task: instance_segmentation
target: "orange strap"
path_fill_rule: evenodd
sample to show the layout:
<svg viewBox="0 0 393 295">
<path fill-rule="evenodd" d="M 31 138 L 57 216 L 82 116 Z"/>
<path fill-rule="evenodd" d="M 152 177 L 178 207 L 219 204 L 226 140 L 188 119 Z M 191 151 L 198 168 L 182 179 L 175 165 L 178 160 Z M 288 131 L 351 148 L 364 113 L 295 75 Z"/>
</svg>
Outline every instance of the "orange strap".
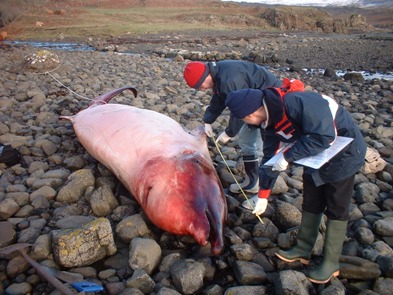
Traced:
<svg viewBox="0 0 393 295">
<path fill-rule="evenodd" d="M 296 79 L 290 80 L 289 78 L 285 78 L 283 79 L 282 88 L 281 86 L 282 90 L 281 91 L 285 93 L 297 91 L 303 91 L 305 90 L 304 83 L 301 81 Z"/>
</svg>

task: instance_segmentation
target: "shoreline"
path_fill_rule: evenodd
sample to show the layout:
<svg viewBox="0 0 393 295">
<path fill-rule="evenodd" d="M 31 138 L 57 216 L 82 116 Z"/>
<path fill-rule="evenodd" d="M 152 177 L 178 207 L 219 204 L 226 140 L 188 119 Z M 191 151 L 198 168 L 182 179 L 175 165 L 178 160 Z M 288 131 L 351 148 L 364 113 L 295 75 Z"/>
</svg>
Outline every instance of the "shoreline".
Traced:
<svg viewBox="0 0 393 295">
<path fill-rule="evenodd" d="M 0 201 L 2 205 L 1 229 L 8 244 L 28 243 L 35 244 L 30 253 L 39 263 L 92 280 L 104 286 L 104 294 L 124 294 L 131 291 L 131 283 L 141 279 L 140 289 L 150 285 L 150 292 L 161 293 L 168 289 L 190 294 L 208 293 L 217 290 L 215 294 L 281 294 L 284 289 L 308 290 L 312 293 L 320 291 L 307 280 L 303 273 L 318 264 L 323 245 L 318 242 L 310 266 L 284 264 L 275 257 L 275 250 L 290 246 L 295 235 L 291 230 L 299 224 L 302 198 L 301 166 L 295 166 L 283 173 L 269 201 L 268 209 L 263 216 L 264 224 L 260 224 L 253 214 L 239 206 L 244 198 L 239 195 L 226 196 L 230 218 L 225 230 L 225 249 L 223 254 L 217 257 L 208 256 L 209 245 L 202 247 L 189 237 L 172 235 L 153 226 L 134 199 L 116 188 L 118 180 L 81 147 L 70 122 L 59 121 L 59 116 L 70 116 L 85 108 L 90 102 L 84 98 L 92 98 L 122 86 L 132 85 L 139 91 L 136 99 L 130 92 L 125 92 L 112 101 L 159 112 L 170 117 L 189 130 L 201 125 L 204 110 L 211 98 L 211 92 L 196 92 L 187 86 L 181 74 L 188 60 L 171 60 L 155 53 L 130 56 L 110 51 L 104 54 L 98 51 L 86 52 L 57 51 L 61 66 L 50 74 L 77 93 L 78 97 L 48 75 L 41 75 L 24 67 L 24 56 L 37 50 L 31 47 L 11 47 L 3 50 L 0 60 L 0 113 L 2 120 L 0 127 L 0 139 L 2 143 L 9 143 L 21 153 L 25 163 L 7 167 L 0 163 Z M 275 73 L 281 78 L 300 78 L 307 86 L 307 90 L 326 93 L 348 109 L 359 126 L 369 147 L 375 148 L 388 163 L 382 172 L 366 174 L 361 171 L 357 174 L 350 214 L 350 222 L 342 256 L 347 259 L 342 274 L 325 288 L 339 288 L 339 292 L 350 295 L 359 294 L 354 285 L 384 295 L 393 273 L 391 228 L 383 225 L 391 224 L 393 213 L 392 191 L 393 181 L 392 99 L 393 80 L 352 81 L 337 77 L 326 77 L 319 73 L 308 75 L 304 72 L 290 72 L 279 68 Z M 89 240 L 96 250 L 104 244 L 100 236 L 113 237 L 117 251 L 102 258 L 95 257 L 93 264 L 90 253 L 79 253 L 78 258 L 85 264 L 68 266 L 60 264 L 65 259 L 75 264 L 75 259 L 67 252 L 55 253 L 57 243 L 51 239 L 56 231 L 76 233 L 99 218 L 112 226 L 110 231 Z M 9 292 L 16 289 L 21 294 L 50 294 L 54 288 L 28 266 L 20 269 L 20 257 L 2 257 L 2 281 L 0 291 Z M 138 277 L 137 269 L 143 269 L 143 262 L 133 269 L 131 261 L 133 253 L 130 241 L 134 238 L 154 240 L 159 246 L 162 254 L 151 272 Z M 236 176 L 242 177 L 237 141 L 230 141 L 222 150 Z M 211 141 L 208 147 L 224 189 L 233 181 Z M 213 125 L 214 131 L 217 135 L 227 126 L 229 116 L 226 109 Z M 92 196 L 100 191 L 104 185 L 112 193 L 103 195 L 97 212 Z M 291 40 L 281 43 L 263 40 L 268 49 L 300 44 Z M 217 44 L 197 43 L 196 48 L 211 49 L 216 46 L 228 48 L 224 41 L 216 40 Z M 191 261 L 201 263 L 201 275 L 195 276 L 186 265 Z M 189 286 L 199 285 L 198 291 L 182 292 L 175 279 Z M 170 272 L 170 267 L 177 259 L 187 264 L 177 273 Z M 115 230 L 128 220 L 138 220 L 127 227 L 127 232 Z M 72 182 L 88 176 L 92 182 L 88 185 Z M 251 43 L 232 43 L 231 47 L 243 44 L 255 48 L 263 43 Z M 140 252 L 143 257 L 151 257 L 148 247 Z M 313 39 L 305 38 L 306 47 L 313 48 Z M 60 188 L 69 189 L 68 193 L 59 194 Z M 110 207 L 115 197 L 118 203 L 115 207 Z M 149 44 L 144 43 L 145 48 L 152 49 Z M 160 49 L 170 45 L 159 44 Z"/>
<path fill-rule="evenodd" d="M 393 32 L 391 38 L 389 33 L 371 34 L 373 35 L 359 34 L 341 35 L 304 32 L 279 33 L 257 32 L 252 31 L 246 33 L 241 30 L 234 30 L 232 34 L 226 33 L 224 34 L 220 31 L 200 31 L 195 37 L 191 34 L 186 35 L 182 33 L 160 34 L 149 34 L 119 38 L 88 38 L 84 40 L 75 40 L 61 39 L 48 41 L 60 43 L 72 43 L 101 52 L 112 52 L 154 55 L 171 58 L 185 53 L 193 54 L 202 60 L 218 60 L 233 56 L 237 59 L 247 59 L 254 62 L 257 55 L 260 59 L 258 63 L 274 67 L 291 67 L 297 69 L 307 68 L 316 70 L 329 68 L 338 71 L 366 71 L 372 73 L 379 72 L 388 73 L 393 71 L 393 54 L 391 50 L 393 46 Z M 193 59 L 184 54 L 183 59 Z M 27 43 L 35 41 L 19 41 Z M 46 41 L 36 41 L 44 43 Z"/>
</svg>

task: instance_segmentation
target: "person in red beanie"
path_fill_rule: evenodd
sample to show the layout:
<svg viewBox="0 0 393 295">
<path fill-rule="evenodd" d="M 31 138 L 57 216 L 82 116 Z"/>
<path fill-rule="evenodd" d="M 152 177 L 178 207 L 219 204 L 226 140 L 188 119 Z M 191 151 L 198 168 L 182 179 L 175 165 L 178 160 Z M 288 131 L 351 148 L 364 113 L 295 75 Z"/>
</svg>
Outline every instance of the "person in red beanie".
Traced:
<svg viewBox="0 0 393 295">
<path fill-rule="evenodd" d="M 279 250 L 275 255 L 285 262 L 292 262 L 299 261 L 304 264 L 308 264 L 310 260 L 312 251 L 317 238 L 321 221 L 324 213 L 327 217 L 327 221 L 322 263 L 316 269 L 310 270 L 307 276 L 311 282 L 321 284 L 328 282 L 332 277 L 339 275 L 339 259 L 346 234 L 355 176 L 364 163 L 366 150 L 366 144 L 360 131 L 349 112 L 330 97 L 315 92 L 295 91 L 286 92 L 275 88 L 268 88 L 263 90 L 247 89 L 240 90 L 229 93 L 226 104 L 233 116 L 245 122 L 259 127 L 262 134 L 264 156 L 259 170 L 260 188 L 256 205 L 253 213 L 259 215 L 265 212 L 271 191 L 280 172 L 286 170 L 289 164 L 297 160 L 316 155 L 328 149 L 338 136 L 350 138 L 351 142 L 318 169 L 303 166 L 303 194 L 302 217 L 295 246 L 288 250 Z M 264 165 L 277 153 L 276 162 L 271 166 Z M 278 153 L 283 143 L 291 144 Z"/>
<path fill-rule="evenodd" d="M 214 136 L 212 125 L 215 121 L 222 113 L 226 107 L 225 102 L 229 93 L 236 90 L 248 88 L 259 89 L 263 89 L 267 87 L 281 87 L 281 82 L 277 76 L 270 72 L 267 68 L 251 62 L 236 60 L 224 60 L 216 62 L 189 62 L 184 69 L 184 78 L 186 82 L 191 88 L 204 91 L 208 89 L 213 89 L 213 95 L 203 117 L 203 121 L 205 124 L 205 132 L 210 137 Z M 258 178 L 259 156 L 261 152 L 262 141 L 258 130 L 253 126 L 245 124 L 240 120 L 235 118 L 231 115 L 229 120 L 229 124 L 221 134 L 217 138 L 216 142 L 224 144 L 230 139 L 234 137 L 238 134 L 238 143 L 240 147 L 240 153 L 243 160 L 245 171 L 245 177 L 244 181 L 240 183 L 240 188 L 237 183 L 230 185 L 229 190 L 233 193 L 240 193 L 242 189 L 246 193 L 256 194 L 258 192 L 259 182 Z M 252 209 L 250 202 L 256 201 L 256 197 L 242 203 L 246 209 Z"/>
</svg>

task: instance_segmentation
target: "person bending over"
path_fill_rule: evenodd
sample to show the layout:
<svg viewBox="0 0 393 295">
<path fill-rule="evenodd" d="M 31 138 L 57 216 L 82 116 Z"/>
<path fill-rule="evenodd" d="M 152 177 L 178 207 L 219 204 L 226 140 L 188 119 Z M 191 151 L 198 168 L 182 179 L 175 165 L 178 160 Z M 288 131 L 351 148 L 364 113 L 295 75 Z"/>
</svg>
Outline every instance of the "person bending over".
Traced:
<svg viewBox="0 0 393 295">
<path fill-rule="evenodd" d="M 349 113 L 331 98 L 325 95 L 313 92 L 292 91 L 285 94 L 275 88 L 268 88 L 263 90 L 245 89 L 234 91 L 228 94 L 226 105 L 234 117 L 242 120 L 247 124 L 259 127 L 262 135 L 264 156 L 259 170 L 259 186 L 258 199 L 253 213 L 260 215 L 266 210 L 268 198 L 280 171 L 286 170 L 288 165 L 299 159 L 315 155 L 329 148 L 338 136 L 348 137 L 353 139 L 349 144 L 328 162 L 318 169 L 314 169 L 305 166 L 303 170 L 303 193 L 302 218 L 295 246 L 287 251 L 279 250 L 275 255 L 286 262 L 299 261 L 308 265 L 313 247 L 316 241 L 321 220 L 324 212 L 328 219 L 324 244 L 323 261 L 316 269 L 309 271 L 308 277 L 312 282 L 321 284 L 327 282 L 334 276 L 339 275 L 339 259 L 346 233 L 355 175 L 364 163 L 366 145 L 363 136 Z M 284 143 L 294 143 L 280 155 L 273 166 L 263 165 L 272 158 Z"/>
<path fill-rule="evenodd" d="M 213 89 L 213 94 L 210 103 L 205 112 L 203 119 L 206 134 L 210 137 L 214 136 L 212 125 L 222 113 L 226 107 L 225 102 L 229 92 L 245 88 L 262 89 L 269 87 L 281 87 L 281 82 L 277 76 L 272 73 L 265 67 L 247 61 L 233 60 L 224 60 L 222 61 L 205 63 L 196 61 L 190 62 L 185 66 L 184 73 L 184 78 L 187 84 L 192 88 L 204 91 L 208 89 Z M 233 193 L 240 193 L 242 188 L 244 192 L 254 194 L 258 192 L 259 183 L 258 178 L 259 156 L 262 152 L 262 143 L 260 134 L 255 126 L 245 124 L 239 119 L 230 116 L 229 124 L 221 134 L 217 138 L 216 143 L 225 143 L 231 138 L 238 134 L 238 143 L 240 147 L 240 153 L 243 160 L 245 171 L 245 180 L 239 184 L 235 183 L 229 186 L 229 190 Z M 249 207 L 248 201 L 243 203 L 246 208 Z"/>
</svg>

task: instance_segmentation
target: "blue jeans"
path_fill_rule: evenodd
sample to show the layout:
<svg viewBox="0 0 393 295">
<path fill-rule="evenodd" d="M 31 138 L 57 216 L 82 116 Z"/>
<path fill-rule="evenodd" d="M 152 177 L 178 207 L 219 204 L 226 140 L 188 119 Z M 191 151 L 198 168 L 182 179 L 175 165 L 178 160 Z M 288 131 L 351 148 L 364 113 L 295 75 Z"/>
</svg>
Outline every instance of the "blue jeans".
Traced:
<svg viewBox="0 0 393 295">
<path fill-rule="evenodd" d="M 263 144 L 260 131 L 259 128 L 252 126 L 247 125 L 249 124 L 244 124 L 240 130 L 238 136 L 238 143 L 240 147 L 240 152 L 241 156 L 250 156 L 254 155 L 259 158 L 261 159 L 263 155 Z"/>
</svg>

